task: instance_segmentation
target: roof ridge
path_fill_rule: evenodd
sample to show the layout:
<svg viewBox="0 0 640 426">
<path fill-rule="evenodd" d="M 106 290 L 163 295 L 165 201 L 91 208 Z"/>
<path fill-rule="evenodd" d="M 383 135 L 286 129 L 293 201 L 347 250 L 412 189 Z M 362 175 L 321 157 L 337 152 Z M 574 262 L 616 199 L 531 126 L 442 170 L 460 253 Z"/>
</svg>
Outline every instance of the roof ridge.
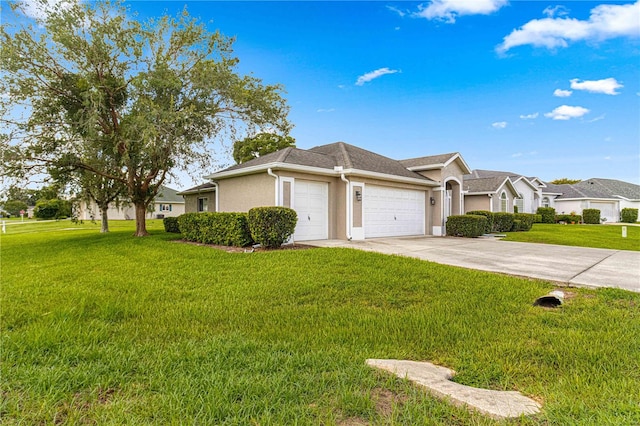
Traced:
<svg viewBox="0 0 640 426">
<path fill-rule="evenodd" d="M 284 162 L 291 152 L 292 147 L 289 146 L 281 150 L 281 151 L 277 159 L 278 162 Z"/>
<path fill-rule="evenodd" d="M 346 148 L 347 143 L 343 142 L 337 142 L 338 145 L 340 149 L 341 155 L 342 153 L 344 163 L 347 169 L 353 168 L 353 164 L 351 160 L 351 158 Z"/>
</svg>

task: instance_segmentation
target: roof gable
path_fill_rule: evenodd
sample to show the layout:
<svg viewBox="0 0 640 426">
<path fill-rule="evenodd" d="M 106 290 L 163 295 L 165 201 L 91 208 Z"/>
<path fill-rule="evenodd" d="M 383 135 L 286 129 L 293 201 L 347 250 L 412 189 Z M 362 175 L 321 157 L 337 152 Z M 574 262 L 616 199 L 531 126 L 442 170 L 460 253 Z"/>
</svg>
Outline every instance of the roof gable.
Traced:
<svg viewBox="0 0 640 426">
<path fill-rule="evenodd" d="M 511 190 L 514 195 L 519 194 L 508 176 L 494 176 L 496 177 L 491 177 L 471 179 L 468 178 L 463 181 L 463 190 L 470 195 L 477 194 L 493 194 L 498 192 L 506 185 Z"/>
<path fill-rule="evenodd" d="M 402 160 L 399 161 L 403 166 L 413 171 L 418 171 L 436 169 L 440 169 L 446 167 L 455 161 L 459 163 L 463 173 L 470 173 L 471 170 L 458 151 L 453 153 L 441 154 L 437 155 L 420 157 Z"/>
</svg>

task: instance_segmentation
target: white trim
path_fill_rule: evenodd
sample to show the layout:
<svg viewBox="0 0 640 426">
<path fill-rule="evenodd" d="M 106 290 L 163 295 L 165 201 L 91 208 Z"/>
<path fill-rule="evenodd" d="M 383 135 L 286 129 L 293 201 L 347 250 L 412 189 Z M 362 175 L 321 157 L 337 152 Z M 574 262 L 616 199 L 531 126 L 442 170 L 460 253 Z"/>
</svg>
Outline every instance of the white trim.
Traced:
<svg viewBox="0 0 640 426">
<path fill-rule="evenodd" d="M 280 206 L 279 201 L 280 197 L 279 192 L 280 187 L 279 182 L 279 176 L 274 173 L 273 173 L 271 168 L 267 168 L 267 174 L 270 176 L 275 178 L 275 203 L 274 201 L 275 206 Z"/>
<path fill-rule="evenodd" d="M 358 228 L 353 226 L 353 204 L 351 204 L 350 209 L 350 217 L 348 218 L 348 222 L 350 225 L 351 236 L 353 240 L 365 240 L 365 229 L 364 225 L 366 212 L 365 213 L 364 202 L 366 195 L 365 186 L 365 182 L 355 182 L 351 181 L 349 191 L 351 195 L 351 203 L 354 203 L 353 196 L 353 191 L 355 186 L 359 186 L 362 187 L 362 215 L 361 222 L 362 226 Z"/>
<path fill-rule="evenodd" d="M 284 201 L 283 198 L 283 194 L 284 182 L 290 182 L 290 208 L 294 208 L 292 207 L 295 206 L 295 179 L 290 177 L 284 177 L 280 176 L 279 179 L 279 192 L 278 197 L 279 197 L 278 201 L 277 206 L 283 206 Z"/>
<path fill-rule="evenodd" d="M 345 205 L 346 212 L 346 216 L 345 220 L 346 226 L 346 236 L 348 241 L 352 240 L 351 229 L 351 194 L 350 181 L 346 178 L 344 173 L 341 173 L 340 177 L 343 182 L 345 182 L 346 201 L 346 207 Z"/>
</svg>

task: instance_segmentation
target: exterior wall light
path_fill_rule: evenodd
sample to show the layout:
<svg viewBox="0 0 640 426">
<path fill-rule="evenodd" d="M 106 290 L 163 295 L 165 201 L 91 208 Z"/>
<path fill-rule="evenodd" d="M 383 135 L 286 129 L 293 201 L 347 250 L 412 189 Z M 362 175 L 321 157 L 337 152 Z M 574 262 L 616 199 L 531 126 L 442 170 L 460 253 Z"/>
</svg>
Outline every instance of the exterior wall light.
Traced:
<svg viewBox="0 0 640 426">
<path fill-rule="evenodd" d="M 356 200 L 358 201 L 362 201 L 362 195 L 361 191 L 357 190 L 355 192 Z"/>
</svg>

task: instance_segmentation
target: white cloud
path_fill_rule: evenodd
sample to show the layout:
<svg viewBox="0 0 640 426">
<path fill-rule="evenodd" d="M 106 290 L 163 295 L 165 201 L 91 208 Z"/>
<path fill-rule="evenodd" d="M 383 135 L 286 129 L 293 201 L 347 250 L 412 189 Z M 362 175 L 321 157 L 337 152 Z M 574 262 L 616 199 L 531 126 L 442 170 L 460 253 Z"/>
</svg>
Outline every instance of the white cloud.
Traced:
<svg viewBox="0 0 640 426">
<path fill-rule="evenodd" d="M 408 13 L 393 6 L 389 6 L 388 4 L 387 9 L 397 14 L 401 17 L 403 17 Z"/>
<path fill-rule="evenodd" d="M 613 158 L 610 156 L 606 156 L 605 155 L 604 160 L 610 160 Z"/>
<path fill-rule="evenodd" d="M 503 121 L 501 122 L 496 122 L 492 123 L 492 127 L 498 129 L 503 129 L 507 127 L 507 122 Z"/>
<path fill-rule="evenodd" d="M 526 115 L 520 115 L 520 118 L 526 120 L 532 119 L 536 119 L 539 115 L 539 113 L 537 112 L 534 113 Z"/>
<path fill-rule="evenodd" d="M 559 97 L 570 97 L 573 92 L 569 90 L 556 89 L 553 93 L 554 96 Z"/>
<path fill-rule="evenodd" d="M 391 74 L 398 73 L 399 70 L 390 69 L 387 67 L 381 68 L 374 71 L 369 72 L 359 76 L 355 84 L 358 86 L 361 86 L 368 82 L 387 74 Z"/>
<path fill-rule="evenodd" d="M 603 114 L 601 115 L 596 117 L 586 122 L 590 123 L 602 120 L 605 118 L 605 114 Z"/>
<path fill-rule="evenodd" d="M 519 152 L 517 153 L 515 153 L 510 156 L 514 158 L 515 158 L 523 156 L 523 153 Z"/>
<path fill-rule="evenodd" d="M 624 87 L 623 85 L 618 82 L 615 78 L 609 78 L 605 79 L 591 81 L 581 81 L 578 79 L 574 79 L 570 80 L 571 84 L 571 88 L 575 90 L 584 90 L 593 93 L 599 93 L 611 95 L 616 95 L 621 94 L 615 90 Z"/>
<path fill-rule="evenodd" d="M 581 117 L 590 112 L 590 110 L 586 108 L 578 106 L 571 106 L 563 105 L 556 108 L 552 111 L 544 114 L 546 118 L 551 118 L 554 120 L 568 120 L 572 118 L 577 118 Z"/>
<path fill-rule="evenodd" d="M 322 108 L 317 110 L 318 113 L 325 113 L 334 112 L 335 110 L 335 108 L 323 109 Z"/>
<path fill-rule="evenodd" d="M 427 6 L 421 5 L 418 7 L 418 11 L 413 14 L 413 16 L 425 18 L 430 20 L 434 19 L 441 20 L 447 23 L 455 23 L 457 16 L 470 15 L 487 15 L 497 11 L 509 2 L 506 0 L 431 0 Z"/>
<path fill-rule="evenodd" d="M 569 11 L 567 8 L 561 5 L 557 5 L 553 7 L 549 6 L 548 7 L 544 9 L 543 14 L 550 18 L 552 18 L 555 16 L 564 16 L 568 15 Z"/>
<path fill-rule="evenodd" d="M 640 37 L 640 0 L 633 4 L 615 5 L 602 4 L 592 9 L 588 20 L 580 20 L 573 18 L 555 18 L 550 16 L 546 18 L 532 20 L 515 30 L 505 37 L 502 43 L 495 48 L 498 53 L 504 53 L 512 48 L 524 45 L 532 45 L 536 47 L 545 47 L 550 49 L 568 46 L 570 42 L 574 42 L 583 40 L 600 41 L 618 37 Z"/>
</svg>

